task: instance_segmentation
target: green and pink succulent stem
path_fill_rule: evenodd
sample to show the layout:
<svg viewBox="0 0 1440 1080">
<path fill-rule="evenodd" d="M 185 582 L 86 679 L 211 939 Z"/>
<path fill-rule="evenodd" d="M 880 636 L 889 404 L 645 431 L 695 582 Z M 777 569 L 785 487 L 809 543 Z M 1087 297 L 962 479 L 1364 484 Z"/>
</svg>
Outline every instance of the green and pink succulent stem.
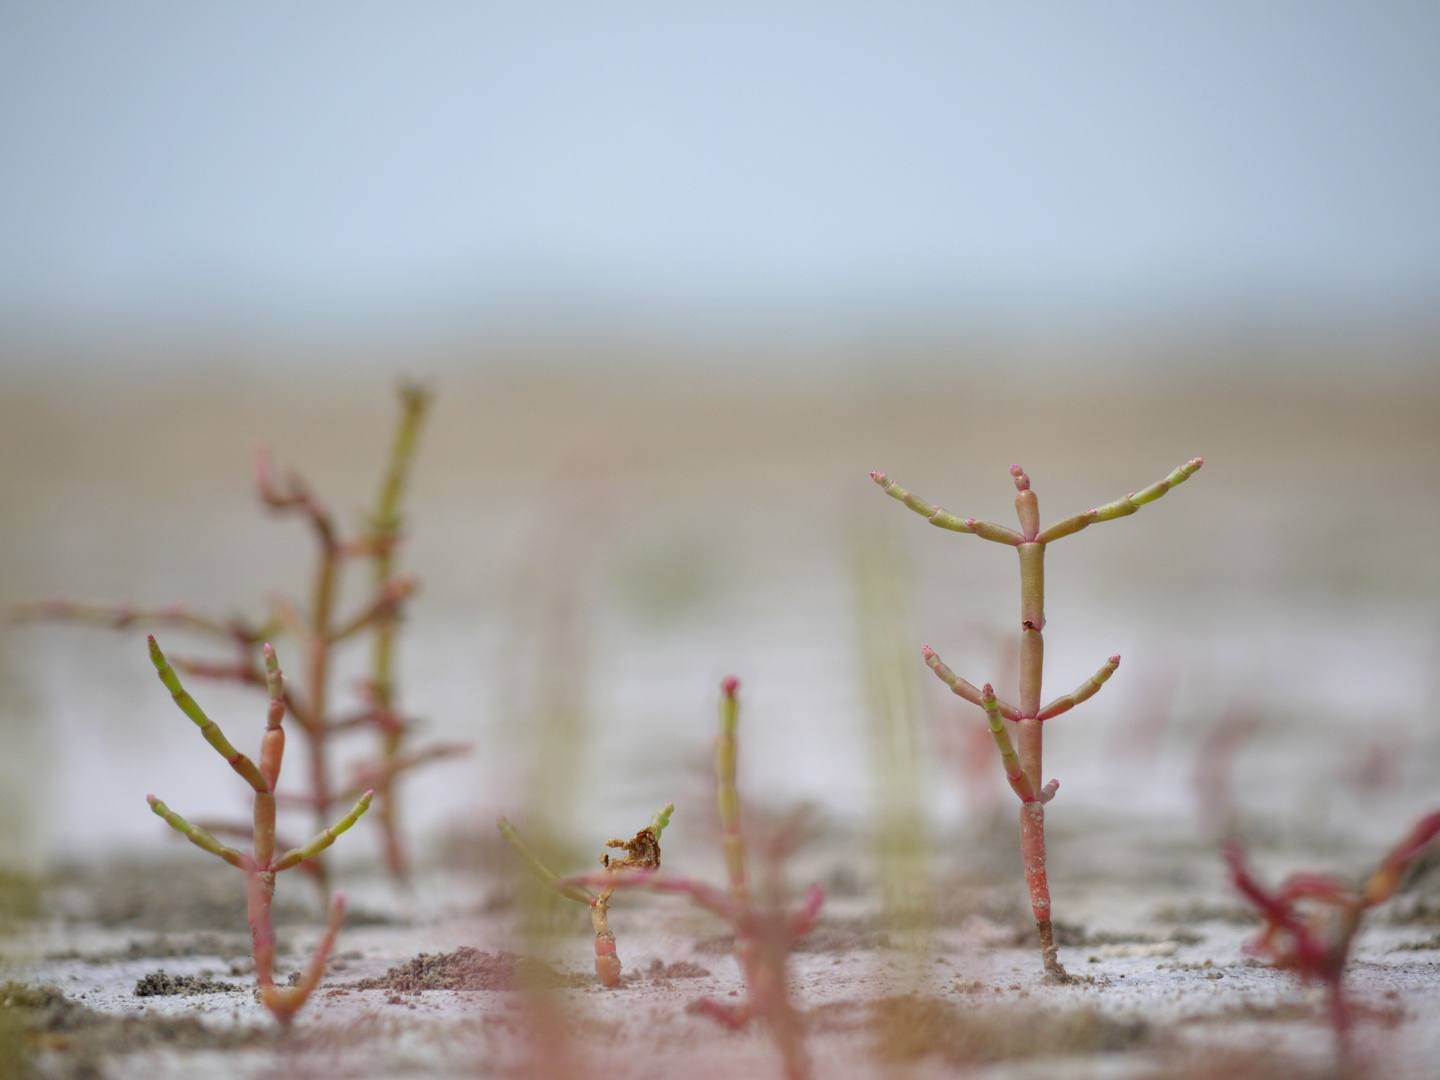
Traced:
<svg viewBox="0 0 1440 1080">
<path fill-rule="evenodd" d="M 453 742 L 414 748 L 411 737 L 417 724 L 399 711 L 395 675 L 395 642 L 404 607 L 417 588 L 416 579 L 395 573 L 395 554 L 402 540 L 402 504 L 430 394 L 421 388 L 403 384 L 399 390 L 401 412 L 374 510 L 360 535 L 344 539 L 333 517 L 300 474 L 291 470 L 279 475 L 263 450 L 255 458 L 255 482 L 262 504 L 274 511 L 302 516 L 315 538 L 318 551 L 307 606 L 277 596 L 270 600 L 268 617 L 261 625 L 212 617 L 177 604 L 145 609 L 128 603 L 110 604 L 54 599 L 16 606 L 7 612 L 8 621 L 63 620 L 120 629 L 143 627 L 177 629 L 229 644 L 235 651 L 233 660 L 172 658 L 174 672 L 264 688 L 267 682 L 260 646 L 277 633 L 287 635 L 304 656 L 304 688 L 286 687 L 284 707 L 299 729 L 308 753 L 308 791 L 280 799 L 281 807 L 303 808 L 318 830 L 363 787 L 374 788 L 384 862 L 394 878 L 404 880 L 408 865 L 398 815 L 397 792 L 402 776 L 420 765 L 467 752 L 468 747 Z M 373 633 L 372 672 L 362 686 L 363 708 L 349 716 L 333 716 L 331 685 L 336 647 Z M 359 765 L 349 785 L 336 782 L 331 739 L 359 729 L 375 733 L 378 752 Z M 355 559 L 369 559 L 372 594 L 354 614 L 339 611 L 339 594 L 344 566 Z M 305 865 L 328 897 L 325 859 L 311 859 Z M 245 826 L 229 823 L 219 830 L 229 834 Z"/>
<path fill-rule="evenodd" d="M 254 791 L 252 845 L 249 852 L 225 845 L 211 833 L 179 816 L 153 795 L 146 796 L 152 811 L 201 849 L 220 858 L 244 872 L 256 978 L 262 1002 L 287 1027 L 319 981 L 343 920 L 346 901 L 338 895 L 332 900 L 328 928 L 298 984 L 292 987 L 278 987 L 274 979 L 275 943 L 272 912 L 276 875 L 315 859 L 368 810 L 374 792 L 366 792 L 346 815 L 324 828 L 307 843 L 277 855 L 275 789 L 279 780 L 285 747 L 284 718 L 286 714 L 284 679 L 274 650 L 268 643 L 263 646 L 266 682 L 270 698 L 265 732 L 262 737 L 258 765 L 235 747 L 187 691 L 152 635 L 148 640 L 150 657 L 161 681 L 183 713 L 198 726 L 204 738 Z"/>
<path fill-rule="evenodd" d="M 521 837 L 513 825 L 503 816 L 497 819 L 497 826 L 502 835 L 540 881 L 566 897 L 589 906 L 595 937 L 595 971 L 600 982 L 609 989 L 620 985 L 622 966 L 617 953 L 616 939 L 608 921 L 609 904 L 619 876 L 638 869 L 649 873 L 660 866 L 660 838 L 674 811 L 674 803 L 666 803 L 652 818 L 650 823 L 631 840 L 612 839 L 606 842 L 606 847 L 626 849 L 625 857 L 618 859 L 602 856 L 603 871 L 598 872 L 592 885 L 576 884 L 560 878 Z"/>
<path fill-rule="evenodd" d="M 980 689 L 956 674 L 927 646 L 922 650 L 927 664 L 957 695 L 984 710 L 1010 786 L 1020 800 L 1021 854 L 1047 978 L 1067 980 L 1054 940 L 1046 865 L 1044 806 L 1056 795 L 1058 780 L 1042 783 L 1043 724 L 1094 695 L 1116 670 L 1121 658 L 1116 654 L 1076 690 L 1041 706 L 1044 656 L 1044 557 L 1047 544 L 1099 522 L 1130 515 L 1190 477 L 1204 464 L 1198 457 L 1171 472 L 1165 479 L 1115 502 L 1077 514 L 1041 530 L 1037 497 L 1024 470 L 1017 464 L 1010 469 L 1016 490 L 1015 505 L 1020 531 L 972 518 L 962 518 L 924 501 L 877 471 L 870 477 L 893 497 L 938 527 L 1017 548 L 1020 573 L 1020 653 L 1018 706 L 999 698 L 989 683 Z M 1013 743 L 1007 723 L 1015 725 Z"/>
<path fill-rule="evenodd" d="M 380 745 L 376 808 L 386 866 L 397 881 L 408 878 L 408 860 L 398 825 L 397 777 L 418 762 L 406 759 L 405 745 L 411 726 L 398 714 L 394 657 L 396 634 L 402 612 L 398 601 L 375 615 L 372 643 L 372 668 L 368 689 Z M 401 413 L 367 536 L 373 587 L 382 598 L 395 579 L 395 556 L 402 537 L 403 518 L 401 508 L 422 426 L 432 395 L 420 385 L 405 383 L 399 389 Z M 463 751 L 450 750 L 435 757 Z"/>
<path fill-rule="evenodd" d="M 1341 1059 L 1349 1059 L 1352 1011 L 1342 983 L 1353 939 L 1367 910 L 1394 896 L 1408 867 L 1440 834 L 1440 811 L 1421 818 L 1360 886 L 1337 876 L 1308 872 L 1293 874 L 1273 891 L 1251 873 L 1243 847 L 1234 839 L 1226 846 L 1225 857 L 1233 886 L 1256 908 L 1265 923 L 1259 937 L 1247 946 L 1247 952 L 1270 959 L 1279 969 L 1292 971 L 1304 982 L 1319 982 L 1326 987 L 1329 1017 Z"/>
<path fill-rule="evenodd" d="M 786 909 L 779 869 L 793 837 L 782 835 L 771 844 L 761 889 L 755 890 L 747 875 L 746 851 L 737 783 L 738 679 L 731 676 L 721 684 L 720 732 L 715 745 L 715 769 L 722 849 L 730 887 L 725 890 L 685 877 L 644 869 L 624 869 L 619 872 L 593 873 L 561 880 L 554 886 L 561 889 L 640 888 L 687 897 L 692 903 L 729 923 L 734 932 L 735 951 L 748 991 L 746 999 L 734 1005 L 702 997 L 693 1006 L 729 1028 L 740 1028 L 757 1016 L 763 1019 L 781 1054 L 786 1080 L 806 1080 L 811 1073 L 803 1042 L 803 1022 L 791 998 L 785 967 L 796 943 L 812 930 L 825 896 L 819 884 L 811 884 L 799 908 Z"/>
</svg>

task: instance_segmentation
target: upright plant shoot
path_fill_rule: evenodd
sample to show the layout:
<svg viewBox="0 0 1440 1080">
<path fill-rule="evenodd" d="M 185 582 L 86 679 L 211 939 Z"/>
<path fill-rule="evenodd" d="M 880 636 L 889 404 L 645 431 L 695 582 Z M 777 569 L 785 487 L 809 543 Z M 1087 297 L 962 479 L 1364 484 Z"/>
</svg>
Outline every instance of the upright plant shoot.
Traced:
<svg viewBox="0 0 1440 1080">
<path fill-rule="evenodd" d="M 150 656 L 160 678 L 182 712 L 199 727 L 204 738 L 254 790 L 253 849 L 246 853 L 221 843 L 213 835 L 176 814 L 152 794 L 146 797 L 153 811 L 195 845 L 237 867 L 246 874 L 247 903 L 257 983 L 262 1003 L 287 1027 L 320 980 L 344 918 L 345 898 L 337 894 L 332 901 L 327 929 L 298 984 L 280 987 L 274 981 L 275 940 L 272 911 L 276 875 L 320 854 L 365 813 L 374 795 L 367 791 L 348 813 L 304 845 L 276 855 L 276 787 L 284 754 L 285 736 L 282 724 L 286 709 L 282 676 L 274 650 L 268 643 L 262 648 L 270 697 L 266 731 L 262 738 L 259 765 L 237 750 L 185 689 L 152 635 L 148 640 Z"/>
<path fill-rule="evenodd" d="M 500 832 L 539 880 L 568 898 L 589 905 L 595 935 L 595 969 L 597 977 L 604 986 L 612 988 L 620 986 L 622 965 L 617 952 L 616 939 L 608 920 L 609 903 L 614 891 L 614 885 L 600 885 L 597 892 L 587 887 L 562 881 L 524 841 L 510 822 L 503 816 L 496 821 Z M 638 832 L 633 840 L 613 839 L 606 842 L 606 847 L 624 849 L 625 855 L 619 858 L 602 855 L 601 860 L 607 874 L 614 875 L 624 870 L 655 870 L 660 867 L 661 855 L 659 840 L 674 810 L 673 802 L 667 804 L 652 817 L 650 824 Z"/>
<path fill-rule="evenodd" d="M 946 666 L 928 646 L 922 650 L 928 665 L 957 695 L 984 710 L 1010 786 L 1020 800 L 1021 850 L 1032 908 L 1037 926 L 1047 978 L 1068 979 L 1054 942 L 1046 864 L 1044 808 L 1059 788 L 1056 779 L 1041 784 L 1043 724 L 1095 694 L 1119 666 L 1120 657 L 1115 655 L 1075 691 L 1041 706 L 1044 614 L 1044 557 L 1047 544 L 1082 530 L 1092 523 L 1130 515 L 1193 475 L 1204 463 L 1197 457 L 1153 485 L 1114 502 L 1070 517 L 1041 530 L 1037 498 L 1023 469 L 1017 464 L 1010 469 L 1017 491 L 1015 503 L 1021 531 L 973 518 L 964 519 L 923 501 L 878 471 L 870 477 L 889 494 L 937 526 L 1017 548 L 1020 566 L 1021 618 L 1019 706 L 1012 705 L 999 697 L 988 683 L 980 690 Z M 1007 724 L 1015 725 L 1014 741 Z"/>
</svg>

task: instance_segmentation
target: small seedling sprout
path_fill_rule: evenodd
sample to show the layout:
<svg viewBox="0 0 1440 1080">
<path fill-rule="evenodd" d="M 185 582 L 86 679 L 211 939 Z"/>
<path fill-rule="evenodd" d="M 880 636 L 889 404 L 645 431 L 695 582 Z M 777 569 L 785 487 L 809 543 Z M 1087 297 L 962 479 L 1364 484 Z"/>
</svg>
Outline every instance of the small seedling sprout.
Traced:
<svg viewBox="0 0 1440 1080">
<path fill-rule="evenodd" d="M 1365 912 L 1397 893 L 1408 867 L 1440 833 L 1440 811 L 1422 818 L 1359 887 L 1338 876 L 1310 872 L 1294 873 L 1272 892 L 1250 872 L 1242 845 L 1232 839 L 1224 853 L 1233 885 L 1258 910 L 1265 924 L 1259 937 L 1247 947 L 1247 952 L 1270 959 L 1278 968 L 1294 972 L 1304 982 L 1320 982 L 1327 990 L 1330 1020 L 1342 1058 L 1348 1058 L 1351 1011 L 1342 983 L 1350 949 Z"/>
<path fill-rule="evenodd" d="M 179 708 L 199 727 L 204 738 L 254 790 L 253 847 L 248 853 L 223 844 L 210 833 L 170 810 L 160 799 L 148 794 L 150 809 L 197 846 L 245 872 L 248 909 L 257 984 L 262 1002 L 286 1028 L 321 979 L 345 915 L 345 898 L 338 894 L 332 899 L 327 929 L 297 985 L 281 987 L 274 982 L 275 939 L 272 911 L 276 875 L 319 855 L 366 812 L 375 793 L 366 791 L 347 815 L 325 828 L 305 845 L 276 854 L 276 790 L 286 743 L 282 722 L 285 714 L 284 679 L 273 648 L 265 643 L 263 651 L 270 702 L 258 765 L 232 745 L 216 723 L 210 719 L 183 686 L 152 635 L 148 640 L 151 662 Z"/>
<path fill-rule="evenodd" d="M 1197 457 L 1151 486 L 1104 506 L 1069 517 L 1042 530 L 1039 521 L 1038 500 L 1022 467 L 1010 467 L 1017 492 L 1015 505 L 1022 531 L 975 519 L 965 519 L 927 503 L 876 471 L 870 477 L 894 498 L 939 527 L 1017 548 L 1020 563 L 1021 617 L 1019 707 L 1000 698 L 988 682 L 980 690 L 946 666 L 927 645 L 922 651 L 928 665 L 957 695 L 984 710 L 1010 786 L 1020 800 L 1021 851 L 1033 914 L 1037 924 L 1047 979 L 1068 980 L 1054 942 L 1046 864 L 1044 804 L 1053 799 L 1059 784 L 1055 779 L 1042 784 L 1042 723 L 1062 714 L 1095 694 L 1117 669 L 1121 657 L 1114 655 L 1074 691 L 1041 707 L 1044 613 L 1044 555 L 1048 544 L 1096 523 L 1130 515 L 1192 476 L 1204 463 Z M 1016 738 L 1012 741 L 1008 724 L 1015 724 Z"/>
<path fill-rule="evenodd" d="M 588 887 L 562 881 L 521 838 L 512 824 L 503 816 L 496 821 L 500 832 L 539 880 L 568 898 L 589 905 L 595 936 L 595 969 L 597 977 L 605 987 L 614 988 L 620 984 L 622 966 L 616 951 L 616 940 L 608 921 L 609 902 L 614 891 L 614 885 L 600 884 L 597 892 Z M 673 802 L 667 804 L 652 817 L 652 821 L 631 840 L 613 839 L 606 841 L 606 847 L 625 850 L 624 858 L 612 858 L 608 853 L 601 856 L 604 873 L 614 875 L 626 870 L 654 870 L 660 868 L 661 854 L 659 840 L 674 810 Z"/>
<path fill-rule="evenodd" d="M 721 832 L 721 846 L 729 881 L 728 892 L 688 878 L 647 870 L 606 871 L 563 880 L 560 885 L 576 888 L 644 887 L 688 897 L 694 903 L 729 923 L 735 932 L 735 951 L 749 992 L 746 1000 L 733 1006 L 703 997 L 694 1007 L 729 1027 L 738 1029 L 757 1016 L 765 1022 L 780 1051 L 787 1080 L 805 1080 L 811 1073 L 802 1040 L 802 1021 L 790 997 L 785 968 L 794 944 L 811 931 L 824 898 L 821 886 L 812 883 L 800 908 L 786 910 L 778 866 L 794 843 L 799 828 L 781 829 L 769 847 L 764 887 L 756 898 L 747 875 L 746 849 L 736 777 L 739 680 L 731 676 L 722 683 L 720 732 L 715 747 L 716 792 Z"/>
</svg>

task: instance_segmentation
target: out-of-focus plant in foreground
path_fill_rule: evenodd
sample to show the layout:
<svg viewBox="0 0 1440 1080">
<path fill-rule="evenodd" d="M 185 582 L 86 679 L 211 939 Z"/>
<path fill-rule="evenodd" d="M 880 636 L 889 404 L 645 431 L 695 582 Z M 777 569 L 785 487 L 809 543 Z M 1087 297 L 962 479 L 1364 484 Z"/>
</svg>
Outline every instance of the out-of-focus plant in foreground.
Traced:
<svg viewBox="0 0 1440 1080">
<path fill-rule="evenodd" d="M 721 720 L 715 751 L 716 784 L 722 847 L 730 885 L 727 891 L 688 878 L 645 870 L 604 871 L 567 879 L 562 884 L 575 888 L 640 887 L 687 896 L 693 903 L 727 921 L 734 930 L 734 948 L 748 988 L 748 998 L 734 1006 L 703 997 L 694 1007 L 729 1027 L 740 1028 L 756 1017 L 765 1022 L 780 1051 L 787 1080 L 804 1080 L 811 1074 L 802 1038 L 802 1021 L 790 997 L 785 965 L 795 944 L 811 930 L 824 899 L 820 885 L 812 883 L 799 909 L 787 910 L 778 868 L 798 837 L 798 827 L 780 830 L 770 843 L 760 889 L 753 889 L 747 872 L 746 847 L 737 782 L 738 680 L 731 676 L 722 683 Z"/>
<path fill-rule="evenodd" d="M 1257 909 L 1265 923 L 1260 936 L 1246 948 L 1253 954 L 1271 960 L 1277 968 L 1295 973 L 1302 981 L 1323 983 L 1328 995 L 1329 1016 L 1342 1056 L 1348 1056 L 1352 1011 L 1342 983 L 1351 945 L 1366 912 L 1392 897 L 1399 889 L 1409 866 L 1440 833 L 1440 811 L 1423 817 L 1360 885 L 1334 875 L 1310 872 L 1293 873 L 1275 891 L 1268 888 L 1250 872 L 1243 847 L 1232 839 L 1224 853 L 1234 887 Z"/>
</svg>

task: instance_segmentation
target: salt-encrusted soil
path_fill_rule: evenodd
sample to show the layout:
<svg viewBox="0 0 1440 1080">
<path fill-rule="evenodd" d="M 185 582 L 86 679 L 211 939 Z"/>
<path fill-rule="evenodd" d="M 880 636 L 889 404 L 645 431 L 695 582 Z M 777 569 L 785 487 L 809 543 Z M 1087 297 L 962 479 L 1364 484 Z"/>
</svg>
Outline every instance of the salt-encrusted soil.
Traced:
<svg viewBox="0 0 1440 1080">
<path fill-rule="evenodd" d="M 130 896 L 130 918 L 113 925 L 55 917 L 11 939 L 11 978 L 59 991 L 12 1012 L 34 1028 L 38 1075 L 132 1077 L 323 1077 L 492 1077 L 614 1072 L 633 1077 L 779 1077 L 780 1063 L 762 1027 L 732 1034 L 686 1008 L 697 998 L 745 993 L 723 926 L 676 901 L 639 895 L 621 898 L 612 915 L 627 971 L 621 988 L 606 991 L 593 978 L 583 911 L 562 909 L 551 934 L 527 937 L 513 887 L 501 880 L 431 871 L 400 901 L 378 880 L 348 881 L 360 917 L 345 932 L 326 979 L 290 1034 L 281 1033 L 253 997 L 243 924 L 201 929 L 205 902 L 189 894 L 206 875 L 180 872 L 146 901 Z M 1045 984 L 1015 887 L 971 880 L 939 887 L 931 924 L 897 926 L 870 892 L 832 867 L 832 894 L 816 932 L 792 958 L 790 973 L 818 1078 L 975 1075 L 1001 1077 L 1326 1076 L 1336 1064 L 1319 994 L 1242 952 L 1254 930 L 1204 846 L 1175 839 L 1166 852 L 1138 830 L 1131 837 L 1134 875 L 1055 882 L 1064 963 L 1080 980 L 1066 987 Z M 1440 1055 L 1440 902 L 1424 880 L 1375 916 L 1360 939 L 1347 981 L 1360 1012 L 1358 1064 L 1396 1078 L 1433 1078 Z M 297 967 L 321 931 L 317 920 L 293 919 L 282 926 L 282 972 Z M 71 876 L 57 907 L 85 905 L 87 889 L 113 894 L 129 874 L 93 871 Z M 1126 838 L 1113 834 L 1071 841 L 1083 851 Z M 1298 852 L 1262 852 L 1262 866 L 1288 865 Z M 157 883 L 166 882 L 171 865 L 144 868 Z M 811 854 L 798 869 L 821 869 L 826 861 Z"/>
</svg>

